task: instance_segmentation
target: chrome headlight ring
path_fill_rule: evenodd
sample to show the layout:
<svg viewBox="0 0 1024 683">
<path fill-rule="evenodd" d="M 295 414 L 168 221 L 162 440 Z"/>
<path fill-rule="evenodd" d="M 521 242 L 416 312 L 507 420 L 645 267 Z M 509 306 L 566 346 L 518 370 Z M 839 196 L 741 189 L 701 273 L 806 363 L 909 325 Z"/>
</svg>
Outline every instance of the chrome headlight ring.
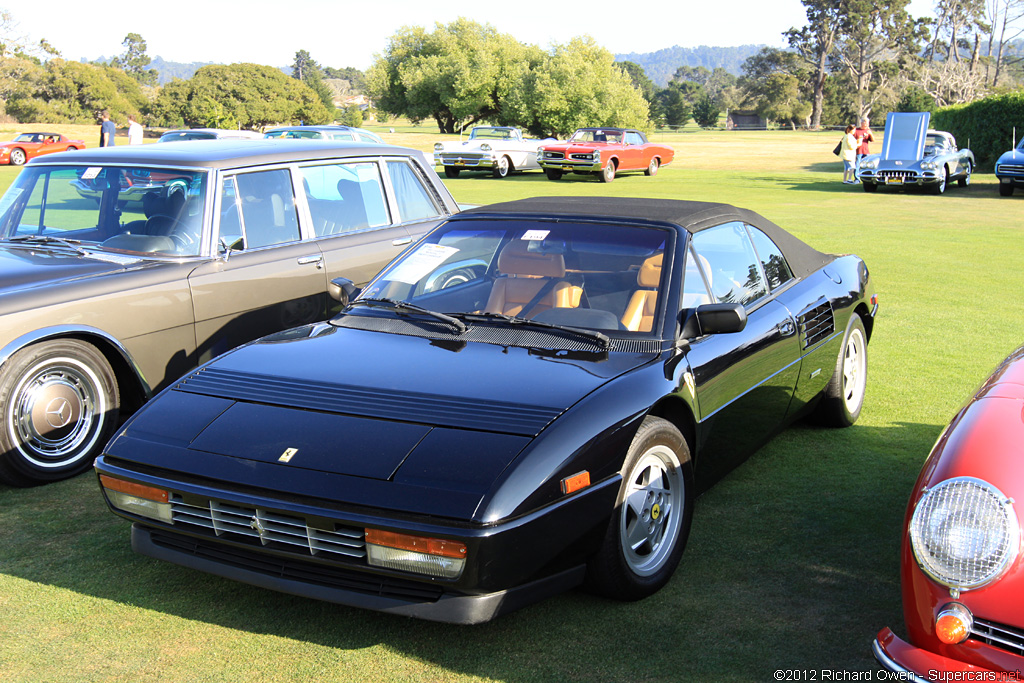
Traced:
<svg viewBox="0 0 1024 683">
<path fill-rule="evenodd" d="M 980 588 L 998 579 L 1015 563 L 1021 547 L 1021 529 L 1013 501 L 990 483 L 973 477 L 955 477 L 925 490 L 915 508 L 909 527 L 910 542 L 917 563 L 926 574 L 938 583 L 958 591 Z"/>
</svg>

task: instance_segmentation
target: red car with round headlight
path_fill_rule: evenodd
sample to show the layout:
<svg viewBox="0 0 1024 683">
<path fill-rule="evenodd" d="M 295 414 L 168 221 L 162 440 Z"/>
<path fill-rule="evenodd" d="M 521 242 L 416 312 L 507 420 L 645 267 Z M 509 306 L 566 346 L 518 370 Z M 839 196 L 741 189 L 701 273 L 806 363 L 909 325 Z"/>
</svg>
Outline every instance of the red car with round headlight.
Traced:
<svg viewBox="0 0 1024 683">
<path fill-rule="evenodd" d="M 1024 562 L 1021 558 L 1021 512 L 1024 507 L 1024 468 L 1020 467 L 1024 449 L 1024 345 L 1006 358 L 958 413 L 937 441 L 918 479 L 907 509 L 901 556 L 904 615 L 909 643 L 899 638 L 888 628 L 881 630 L 873 645 L 874 655 L 886 669 L 908 675 L 907 680 L 935 680 L 939 672 L 964 672 L 959 680 L 1024 680 Z M 985 672 L 1003 672 L 991 678 Z"/>
</svg>

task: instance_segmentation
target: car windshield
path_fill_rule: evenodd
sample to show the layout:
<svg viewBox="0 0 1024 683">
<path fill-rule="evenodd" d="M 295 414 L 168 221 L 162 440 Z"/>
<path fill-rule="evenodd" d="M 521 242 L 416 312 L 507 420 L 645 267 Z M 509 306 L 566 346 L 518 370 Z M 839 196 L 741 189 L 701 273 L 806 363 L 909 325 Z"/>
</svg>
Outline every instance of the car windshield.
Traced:
<svg viewBox="0 0 1024 683">
<path fill-rule="evenodd" d="M 623 132 L 616 130 L 590 129 L 580 129 L 575 132 L 568 142 L 598 142 L 621 143 Z"/>
<path fill-rule="evenodd" d="M 162 135 L 157 142 L 162 142 L 186 140 L 205 140 L 216 139 L 217 135 L 209 132 L 189 131 L 172 131 Z"/>
<path fill-rule="evenodd" d="M 479 128 L 474 128 L 471 134 L 471 139 L 494 139 L 503 140 L 511 137 L 510 131 L 507 129 L 494 128 L 478 127 Z"/>
<path fill-rule="evenodd" d="M 943 152 L 948 149 L 946 137 L 933 134 L 928 134 L 926 138 L 924 155 L 928 156 Z"/>
<path fill-rule="evenodd" d="M 322 132 L 318 131 L 300 130 L 276 130 L 265 133 L 265 137 L 269 138 L 288 139 L 319 139 L 324 137 Z"/>
<path fill-rule="evenodd" d="M 42 136 L 39 134 L 20 134 L 14 138 L 14 142 L 37 142 L 41 141 Z"/>
<path fill-rule="evenodd" d="M 406 303 L 457 318 L 469 324 L 521 324 L 526 321 L 601 332 L 611 338 L 649 335 L 659 330 L 664 298 L 663 261 L 673 233 L 664 229 L 608 224 L 514 220 L 477 219 L 451 221 L 433 232 L 374 279 L 357 298 Z M 639 304 L 643 315 L 632 314 Z M 354 309 L 361 315 L 365 308 Z"/>
<path fill-rule="evenodd" d="M 53 242 L 57 239 L 71 240 L 83 247 L 106 251 L 178 256 L 199 255 L 208 172 L 160 168 L 81 165 L 77 166 L 29 166 L 23 170 L 0 200 L 0 236 L 3 240 Z"/>
</svg>

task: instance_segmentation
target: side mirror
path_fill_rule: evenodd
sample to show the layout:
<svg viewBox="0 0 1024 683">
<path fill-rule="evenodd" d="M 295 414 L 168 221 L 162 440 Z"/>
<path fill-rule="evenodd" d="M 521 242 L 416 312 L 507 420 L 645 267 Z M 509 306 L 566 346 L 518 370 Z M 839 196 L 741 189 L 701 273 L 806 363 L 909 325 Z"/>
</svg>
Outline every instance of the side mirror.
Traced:
<svg viewBox="0 0 1024 683">
<path fill-rule="evenodd" d="M 332 280 L 328 286 L 328 293 L 331 298 L 341 303 L 342 307 L 346 307 L 352 299 L 360 293 L 360 288 L 356 287 L 352 281 L 347 278 L 339 277 Z"/>
<path fill-rule="evenodd" d="M 747 321 L 745 309 L 742 305 L 731 303 L 718 303 L 714 304 L 706 304 L 684 311 L 686 317 L 682 321 L 681 338 L 690 339 L 709 334 L 740 332 L 744 329 Z"/>
</svg>

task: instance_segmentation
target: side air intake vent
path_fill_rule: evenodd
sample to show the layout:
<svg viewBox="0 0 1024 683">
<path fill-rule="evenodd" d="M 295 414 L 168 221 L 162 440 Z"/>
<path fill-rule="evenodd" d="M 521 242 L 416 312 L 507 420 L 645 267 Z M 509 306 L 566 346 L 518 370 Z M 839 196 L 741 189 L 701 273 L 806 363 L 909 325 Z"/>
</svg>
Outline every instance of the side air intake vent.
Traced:
<svg viewBox="0 0 1024 683">
<path fill-rule="evenodd" d="M 829 300 L 821 300 L 818 304 L 803 311 L 798 317 L 800 333 L 804 349 L 810 348 L 831 336 L 835 329 L 833 309 Z"/>
</svg>

